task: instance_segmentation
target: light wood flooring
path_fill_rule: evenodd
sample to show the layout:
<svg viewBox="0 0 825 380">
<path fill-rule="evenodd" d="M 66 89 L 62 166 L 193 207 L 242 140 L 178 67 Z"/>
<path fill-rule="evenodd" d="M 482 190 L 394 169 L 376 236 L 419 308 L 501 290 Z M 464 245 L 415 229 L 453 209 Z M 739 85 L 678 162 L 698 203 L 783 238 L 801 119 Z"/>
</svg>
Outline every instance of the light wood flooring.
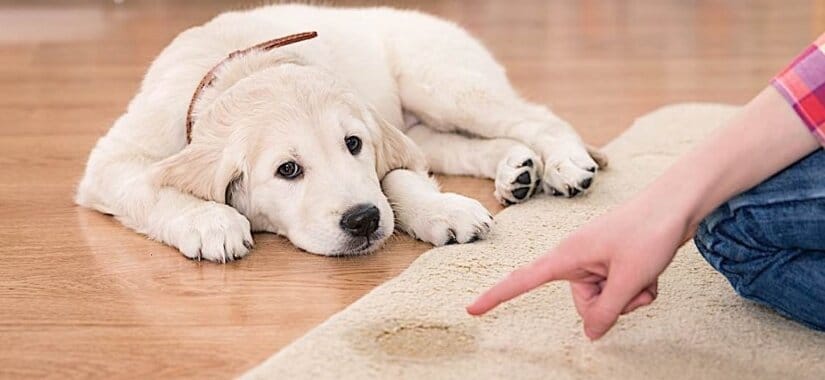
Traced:
<svg viewBox="0 0 825 380">
<path fill-rule="evenodd" d="M 243 260 L 225 265 L 187 261 L 173 249 L 148 240 L 122 227 L 113 218 L 75 207 L 71 198 L 90 148 L 125 108 L 149 63 L 176 33 L 205 21 L 222 10 L 251 6 L 232 1 L 126 1 L 122 4 L 100 1 L 0 1 L 0 292 L 0 378 L 45 377 L 166 377 L 227 378 L 242 373 L 403 269 L 430 246 L 400 234 L 384 249 L 373 255 L 354 258 L 324 258 L 300 252 L 280 237 L 259 235 L 255 252 Z M 546 104 L 577 127 L 586 141 L 600 146 L 618 135 L 638 116 L 668 103 L 690 101 L 744 103 L 825 27 L 825 1 L 721 1 L 491 0 L 433 1 L 395 1 L 396 6 L 417 8 L 458 21 L 483 41 L 505 65 L 513 82 L 527 97 Z M 443 178 L 444 188 L 476 197 L 495 212 L 501 209 L 493 201 L 491 181 L 467 178 Z M 346 4 L 375 4 L 371 2 L 342 2 Z"/>
</svg>

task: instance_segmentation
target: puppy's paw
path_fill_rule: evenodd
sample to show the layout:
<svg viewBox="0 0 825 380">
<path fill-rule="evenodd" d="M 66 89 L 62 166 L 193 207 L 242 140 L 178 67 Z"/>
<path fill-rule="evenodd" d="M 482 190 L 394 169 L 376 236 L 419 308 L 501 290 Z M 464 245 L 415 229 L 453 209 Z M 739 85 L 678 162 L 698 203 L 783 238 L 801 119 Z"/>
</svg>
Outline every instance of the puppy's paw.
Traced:
<svg viewBox="0 0 825 380">
<path fill-rule="evenodd" d="M 506 206 L 523 202 L 536 193 L 540 186 L 541 180 L 539 176 L 543 169 L 543 164 L 541 159 L 535 152 L 523 145 L 517 145 L 511 149 L 505 157 L 498 163 L 495 184 L 495 190 L 494 195 L 499 202 Z"/>
<path fill-rule="evenodd" d="M 591 186 L 599 166 L 582 143 L 576 141 L 558 142 L 546 149 L 547 153 L 544 158 L 545 169 L 542 178 L 542 185 L 544 192 L 557 196 L 573 197 L 584 192 Z"/>
<path fill-rule="evenodd" d="M 418 204 L 414 215 L 410 215 L 410 222 L 406 229 L 412 236 L 424 241 L 429 242 L 437 246 L 460 243 L 469 243 L 485 238 L 489 232 L 493 222 L 492 217 L 488 211 L 476 200 L 452 193 L 439 193 Z"/>
<path fill-rule="evenodd" d="M 188 258 L 198 260 L 203 259 L 223 263 L 244 257 L 253 246 L 250 224 L 247 219 L 231 207 L 213 202 L 207 202 L 171 221 L 169 229 L 172 243 Z"/>
</svg>

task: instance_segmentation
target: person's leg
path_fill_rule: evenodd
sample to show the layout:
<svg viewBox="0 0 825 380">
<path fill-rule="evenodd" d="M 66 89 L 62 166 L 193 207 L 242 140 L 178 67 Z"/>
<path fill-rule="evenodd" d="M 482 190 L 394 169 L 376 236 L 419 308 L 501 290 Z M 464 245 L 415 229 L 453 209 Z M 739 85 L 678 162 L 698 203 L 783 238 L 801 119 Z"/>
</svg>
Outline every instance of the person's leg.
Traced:
<svg viewBox="0 0 825 380">
<path fill-rule="evenodd" d="M 737 293 L 746 298 L 768 306 L 782 314 L 817 330 L 825 330 L 825 151 L 820 149 L 752 189 L 732 199 L 717 209 L 700 224 L 694 240 L 699 250 L 710 264 L 727 278 Z"/>
</svg>

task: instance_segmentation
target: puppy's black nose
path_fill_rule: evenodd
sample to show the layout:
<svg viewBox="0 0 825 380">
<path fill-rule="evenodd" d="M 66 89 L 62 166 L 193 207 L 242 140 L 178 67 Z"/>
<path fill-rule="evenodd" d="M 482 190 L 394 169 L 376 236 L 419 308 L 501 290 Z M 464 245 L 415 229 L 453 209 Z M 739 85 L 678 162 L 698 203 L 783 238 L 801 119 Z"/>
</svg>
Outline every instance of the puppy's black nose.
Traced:
<svg viewBox="0 0 825 380">
<path fill-rule="evenodd" d="M 354 236 L 363 237 L 368 236 L 378 229 L 380 218 L 380 212 L 378 208 L 371 204 L 360 204 L 351 208 L 344 213 L 341 219 L 340 224 L 341 228 L 348 233 Z"/>
</svg>

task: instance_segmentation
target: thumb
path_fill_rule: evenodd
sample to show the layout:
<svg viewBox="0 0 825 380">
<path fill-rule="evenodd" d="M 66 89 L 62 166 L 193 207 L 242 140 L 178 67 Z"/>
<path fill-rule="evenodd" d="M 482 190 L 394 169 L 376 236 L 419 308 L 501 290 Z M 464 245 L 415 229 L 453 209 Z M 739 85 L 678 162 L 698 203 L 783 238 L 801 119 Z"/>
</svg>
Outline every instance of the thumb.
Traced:
<svg viewBox="0 0 825 380">
<path fill-rule="evenodd" d="M 643 287 L 641 284 L 637 286 L 635 281 L 633 281 L 633 276 L 629 276 L 623 272 L 617 270 L 618 273 L 610 273 L 603 290 L 590 305 L 584 308 L 583 318 L 585 335 L 592 340 L 596 340 L 600 338 L 604 335 L 612 328 L 627 305 L 633 300 Z"/>
</svg>

